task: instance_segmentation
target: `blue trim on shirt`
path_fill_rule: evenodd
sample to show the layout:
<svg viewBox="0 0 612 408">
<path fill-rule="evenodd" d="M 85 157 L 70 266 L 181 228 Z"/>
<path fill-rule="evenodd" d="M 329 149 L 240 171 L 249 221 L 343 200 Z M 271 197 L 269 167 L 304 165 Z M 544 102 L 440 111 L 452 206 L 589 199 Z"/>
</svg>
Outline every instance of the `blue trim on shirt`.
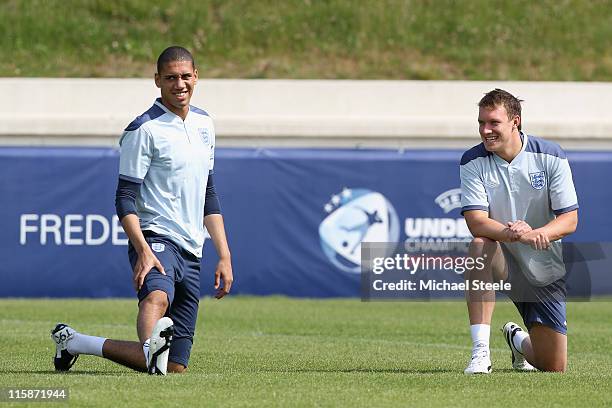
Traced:
<svg viewBox="0 0 612 408">
<path fill-rule="evenodd" d="M 209 114 L 205 111 L 199 108 L 192 105 L 190 105 L 190 111 L 206 116 L 209 116 Z"/>
<path fill-rule="evenodd" d="M 486 206 L 478 205 L 470 205 L 462 207 L 461 214 L 462 216 L 464 212 L 472 210 L 480 210 L 487 211 L 490 209 Z"/>
<path fill-rule="evenodd" d="M 561 214 L 575 210 L 579 208 L 579 206 L 578 204 L 574 204 L 574 205 L 560 209 L 556 210 L 553 210 L 554 214 L 557 215 L 561 215 Z"/>
<path fill-rule="evenodd" d="M 478 144 L 465 152 L 462 156 L 461 160 L 460 165 L 464 165 L 480 157 L 486 157 L 491 154 L 491 153 L 486 150 L 483 143 Z"/>
<path fill-rule="evenodd" d="M 119 174 L 119 179 L 139 184 L 141 184 L 143 183 L 143 179 L 140 179 L 138 178 L 125 175 Z"/>
<path fill-rule="evenodd" d="M 554 156 L 562 159 L 566 159 L 566 154 L 559 145 L 553 142 L 549 141 L 533 136 L 529 135 L 527 144 L 525 152 L 540 153 Z"/>
<path fill-rule="evenodd" d="M 141 115 L 132 121 L 125 129 L 125 131 L 132 131 L 136 130 L 145 123 L 149 121 L 157 118 L 166 113 L 163 109 L 158 106 L 154 104 L 151 108 Z"/>
</svg>

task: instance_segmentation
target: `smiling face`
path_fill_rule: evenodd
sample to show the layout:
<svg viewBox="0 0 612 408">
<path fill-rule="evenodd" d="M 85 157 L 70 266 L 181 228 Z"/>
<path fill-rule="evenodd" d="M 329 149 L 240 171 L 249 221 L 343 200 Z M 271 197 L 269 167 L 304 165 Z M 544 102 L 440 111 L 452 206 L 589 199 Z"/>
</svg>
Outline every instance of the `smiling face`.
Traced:
<svg viewBox="0 0 612 408">
<path fill-rule="evenodd" d="M 184 120 L 189 112 L 189 106 L 194 88 L 197 82 L 198 74 L 191 61 L 178 60 L 169 62 L 163 65 L 161 72 L 155 73 L 155 81 L 156 85 L 161 91 L 161 95 L 162 103 L 172 112 L 179 116 Z"/>
<path fill-rule="evenodd" d="M 518 128 L 520 124 L 520 116 L 516 115 L 510 119 L 506 108 L 502 105 L 496 105 L 493 107 L 484 106 L 479 108 L 479 114 L 478 118 L 479 126 L 479 132 L 485 148 L 487 151 L 494 152 L 505 160 L 509 162 L 521 151 L 522 144 Z"/>
</svg>

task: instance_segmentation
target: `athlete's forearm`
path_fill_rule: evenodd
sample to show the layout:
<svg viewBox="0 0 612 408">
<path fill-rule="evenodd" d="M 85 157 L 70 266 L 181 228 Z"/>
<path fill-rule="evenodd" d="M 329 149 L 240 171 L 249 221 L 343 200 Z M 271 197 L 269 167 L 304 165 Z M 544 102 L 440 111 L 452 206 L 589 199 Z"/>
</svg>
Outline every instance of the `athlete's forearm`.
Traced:
<svg viewBox="0 0 612 408">
<path fill-rule="evenodd" d="M 121 219 L 121 223 L 125 232 L 134 248 L 139 254 L 144 250 L 149 248 L 147 244 L 141 229 L 139 219 L 137 215 L 133 214 L 128 214 Z"/>
<path fill-rule="evenodd" d="M 562 238 L 572 233 L 576 230 L 578 222 L 578 218 L 577 209 L 569 212 L 562 214 L 558 216 L 553 220 L 544 226 L 537 229 L 547 234 L 549 241 L 554 241 Z"/>
<path fill-rule="evenodd" d="M 508 227 L 495 220 L 488 218 L 488 214 L 469 214 L 473 211 L 468 211 L 464 213 L 467 225 L 474 238 L 475 237 L 482 237 L 501 242 L 510 242 L 515 241 L 514 235 Z"/>
<path fill-rule="evenodd" d="M 212 240 L 219 258 L 224 259 L 231 259 L 231 255 L 228 244 L 224 227 L 223 216 L 220 214 L 212 214 L 204 217 L 204 224 L 207 229 L 210 236 Z"/>
</svg>

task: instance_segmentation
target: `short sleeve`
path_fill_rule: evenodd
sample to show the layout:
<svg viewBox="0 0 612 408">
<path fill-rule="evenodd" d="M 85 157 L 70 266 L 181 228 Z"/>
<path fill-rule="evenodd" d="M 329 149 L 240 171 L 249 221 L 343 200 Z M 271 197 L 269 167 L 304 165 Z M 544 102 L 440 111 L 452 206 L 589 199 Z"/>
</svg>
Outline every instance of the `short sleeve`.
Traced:
<svg viewBox="0 0 612 408">
<path fill-rule="evenodd" d="M 489 206 L 488 197 L 480 175 L 474 161 L 471 161 L 460 166 L 461 192 L 462 215 L 465 211 L 474 210 L 478 210 L 489 211 Z"/>
<path fill-rule="evenodd" d="M 120 140 L 120 154 L 119 177 L 129 181 L 141 183 L 148 171 L 153 154 L 153 150 L 152 141 L 149 133 L 143 125 L 137 129 L 129 131 L 125 131 Z"/>
<path fill-rule="evenodd" d="M 559 158 L 555 157 L 551 162 L 549 169 L 549 190 L 551 207 L 554 213 L 558 215 L 574 210 L 578 208 L 578 200 L 573 181 L 571 170 L 567 158 Z"/>
</svg>

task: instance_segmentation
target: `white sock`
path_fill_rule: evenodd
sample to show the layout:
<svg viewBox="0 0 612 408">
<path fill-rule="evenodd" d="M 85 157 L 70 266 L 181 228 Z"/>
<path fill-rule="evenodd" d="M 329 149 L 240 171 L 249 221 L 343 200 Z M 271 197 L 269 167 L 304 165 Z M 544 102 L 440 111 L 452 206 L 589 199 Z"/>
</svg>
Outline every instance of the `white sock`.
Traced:
<svg viewBox="0 0 612 408">
<path fill-rule="evenodd" d="M 473 348 L 479 348 L 484 347 L 489 350 L 490 330 L 490 325 L 484 324 L 475 324 L 470 326 L 471 336 L 473 344 Z"/>
<path fill-rule="evenodd" d="M 145 362 L 146 360 L 148 364 L 149 351 L 150 345 L 150 339 L 147 339 L 143 344 L 143 351 L 145 358 Z"/>
<path fill-rule="evenodd" d="M 67 345 L 67 349 L 69 353 L 75 355 L 82 354 L 93 355 L 101 357 L 103 356 L 102 351 L 103 345 L 107 338 L 86 335 L 79 333 L 75 333 L 73 339 L 69 341 Z"/>
<path fill-rule="evenodd" d="M 522 344 L 524 340 L 524 339 L 529 337 L 528 333 L 522 330 L 518 330 L 515 334 L 512 339 L 512 341 L 517 350 L 521 353 L 523 353 Z"/>
</svg>

